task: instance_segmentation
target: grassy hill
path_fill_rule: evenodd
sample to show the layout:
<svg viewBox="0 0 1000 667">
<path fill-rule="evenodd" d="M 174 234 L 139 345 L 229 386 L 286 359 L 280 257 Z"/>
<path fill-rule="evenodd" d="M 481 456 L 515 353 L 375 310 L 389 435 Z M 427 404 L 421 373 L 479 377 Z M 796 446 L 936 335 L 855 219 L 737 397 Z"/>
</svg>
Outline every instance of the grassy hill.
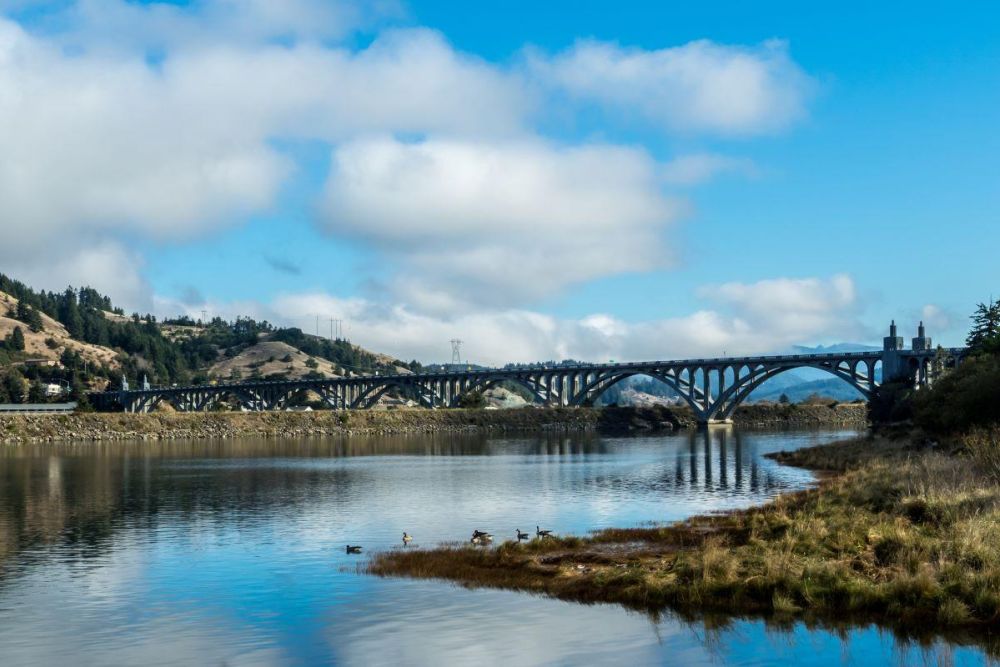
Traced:
<svg viewBox="0 0 1000 667">
<path fill-rule="evenodd" d="M 319 377 L 378 372 L 403 372 L 420 367 L 416 362 L 407 363 L 382 354 L 370 352 L 343 340 L 328 340 L 305 334 L 300 329 L 276 327 L 267 322 L 242 317 L 231 323 L 218 318 L 203 324 L 185 317 L 159 322 L 152 315 L 127 314 L 94 290 L 69 288 L 61 293 L 38 291 L 0 273 L 0 402 L 42 400 L 42 386 L 51 382 L 72 388 L 71 397 L 81 399 L 85 390 L 119 385 L 125 377 L 134 387 L 145 377 L 154 385 L 207 383 L 212 380 Z"/>
</svg>

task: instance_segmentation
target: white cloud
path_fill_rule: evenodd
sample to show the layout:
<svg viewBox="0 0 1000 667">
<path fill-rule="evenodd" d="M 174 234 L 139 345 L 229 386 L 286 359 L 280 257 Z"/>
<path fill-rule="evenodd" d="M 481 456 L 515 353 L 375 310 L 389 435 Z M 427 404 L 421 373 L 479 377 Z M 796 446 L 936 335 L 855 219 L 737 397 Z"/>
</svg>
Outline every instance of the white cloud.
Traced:
<svg viewBox="0 0 1000 667">
<path fill-rule="evenodd" d="M 955 323 L 955 318 L 953 314 L 947 310 L 935 304 L 925 304 L 920 311 L 920 320 L 924 323 L 927 330 L 940 332 L 949 331 Z"/>
<path fill-rule="evenodd" d="M 151 287 L 141 274 L 143 259 L 136 253 L 113 241 L 102 241 L 69 246 L 54 240 L 48 250 L 49 257 L 40 259 L 32 255 L 25 256 L 7 255 L 0 250 L 0 271 L 18 279 L 36 289 L 60 291 L 71 285 L 77 287 L 90 286 L 111 297 L 113 302 L 131 311 L 149 312 L 154 306 Z"/>
<path fill-rule="evenodd" d="M 155 53 L 177 48 L 196 48 L 208 45 L 231 44 L 244 45 L 280 41 L 333 40 L 345 37 L 355 30 L 375 24 L 381 19 L 399 16 L 402 12 L 400 4 L 392 0 L 365 2 L 361 0 L 202 0 L 181 4 L 170 2 L 137 3 L 124 0 L 83 0 L 57 5 L 51 2 L 32 0 L 0 1 L 0 11 L 6 7 L 13 11 L 34 5 L 45 8 L 38 29 L 68 47 L 93 51 Z"/>
<path fill-rule="evenodd" d="M 693 186 L 702 184 L 723 173 L 736 172 L 749 176 L 757 174 L 757 169 L 751 160 L 710 153 L 694 153 L 679 156 L 664 165 L 661 170 L 661 175 L 667 184 L 677 186 Z"/>
<path fill-rule="evenodd" d="M 384 138 L 351 142 L 336 149 L 325 197 L 324 216 L 328 230 L 362 238 L 388 251 L 402 265 L 398 284 L 409 286 L 408 297 L 439 309 L 461 304 L 506 305 L 547 296 L 569 285 L 612 274 L 663 266 L 669 257 L 662 238 L 664 230 L 677 215 L 678 206 L 660 193 L 656 165 L 643 151 L 605 145 L 562 148 L 538 141 L 473 142 L 433 139 L 413 144 Z M 436 305 L 422 297 L 426 292 L 436 294 Z"/>
<path fill-rule="evenodd" d="M 515 133 L 527 103 L 519 85 L 478 61 L 455 53 L 437 34 L 422 30 L 388 33 L 360 52 L 306 45 L 292 47 L 270 46 L 250 50 L 228 47 L 182 52 L 153 68 L 140 58 L 113 58 L 95 54 L 68 55 L 56 45 L 26 33 L 17 24 L 0 18 L 0 213 L 0 263 L 8 264 L 26 256 L 53 261 L 55 239 L 67 246 L 118 243 L 123 236 L 148 237 L 160 242 L 194 239 L 271 207 L 283 182 L 294 173 L 294 165 L 272 146 L 274 138 L 299 137 L 336 141 L 362 131 Z"/>
<path fill-rule="evenodd" d="M 579 319 L 562 319 L 529 310 L 504 309 L 449 316 L 429 315 L 400 304 L 388 305 L 357 298 L 342 299 L 319 293 L 285 295 L 266 305 L 246 303 L 187 307 L 178 303 L 161 303 L 157 310 L 162 316 L 187 313 L 197 318 L 202 307 L 229 318 L 250 313 L 258 317 L 311 331 L 315 317 L 345 319 L 345 332 L 355 344 L 407 360 L 415 358 L 426 363 L 450 359 L 449 340 L 456 337 L 466 341 L 463 351 L 471 362 L 492 365 L 568 358 L 591 361 L 690 358 L 783 351 L 793 345 L 852 340 L 865 333 L 856 320 L 860 306 L 850 277 L 840 275 L 831 279 L 771 280 L 706 289 L 703 294 L 717 302 L 717 309 L 705 308 L 684 316 L 663 318 L 642 322 L 627 322 L 610 315 L 597 314 Z"/>
<path fill-rule="evenodd" d="M 699 42 L 660 51 L 636 51 L 588 41 L 552 58 L 534 55 L 525 67 L 492 64 L 455 50 L 437 33 L 426 30 L 384 30 L 365 48 L 347 47 L 345 37 L 400 11 L 394 2 L 227 0 L 142 4 L 121 0 L 81 0 L 50 5 L 30 29 L 0 17 L 0 265 L 31 267 L 44 261 L 60 263 L 59 281 L 111 285 L 132 304 L 142 304 L 141 258 L 126 250 L 135 238 L 160 244 L 192 242 L 270 209 L 301 167 L 278 148 L 288 138 L 331 144 L 334 158 L 323 205 L 327 230 L 367 241 L 393 263 L 379 278 L 414 308 L 439 314 L 461 308 L 522 307 L 591 279 L 667 266 L 672 255 L 663 235 L 683 205 L 664 196 L 663 184 L 696 184 L 722 171 L 748 168 L 735 158 L 697 153 L 660 166 L 640 148 L 605 145 L 557 146 L 539 136 L 531 125 L 545 112 L 538 102 L 554 87 L 613 107 L 636 106 L 668 127 L 741 134 L 779 127 L 800 113 L 806 80 L 779 43 L 748 49 Z M 36 4 L 0 0 L 0 13 Z M 123 289 L 123 274 L 135 288 Z"/>
<path fill-rule="evenodd" d="M 778 130 L 801 118 L 814 83 L 791 59 L 785 42 L 773 40 L 752 48 L 717 44 L 707 40 L 698 40 L 681 46 L 656 50 L 628 49 L 606 42 L 582 41 L 569 50 L 551 57 L 535 52 L 528 53 L 528 69 L 540 80 L 578 100 L 597 103 L 618 113 L 637 114 L 654 125 L 670 131 L 690 131 L 718 133 L 725 135 L 747 135 Z"/>
<path fill-rule="evenodd" d="M 817 332 L 827 331 L 852 336 L 861 335 L 864 329 L 856 319 L 844 319 L 848 315 L 856 315 L 860 305 L 853 280 L 848 275 L 837 275 L 828 280 L 814 278 L 798 279 L 778 278 L 749 284 L 733 282 L 699 289 L 699 295 L 734 311 L 749 331 L 779 331 L 790 340 L 807 340 Z M 845 323 L 852 326 L 845 329 Z"/>
</svg>

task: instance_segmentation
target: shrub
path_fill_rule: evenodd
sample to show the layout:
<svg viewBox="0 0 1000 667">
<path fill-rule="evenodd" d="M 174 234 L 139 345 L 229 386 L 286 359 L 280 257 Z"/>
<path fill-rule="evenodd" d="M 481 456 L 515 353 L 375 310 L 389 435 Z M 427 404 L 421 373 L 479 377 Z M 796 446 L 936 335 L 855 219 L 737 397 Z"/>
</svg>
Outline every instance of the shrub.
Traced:
<svg viewBox="0 0 1000 667">
<path fill-rule="evenodd" d="M 471 391 L 462 395 L 459 400 L 459 406 L 463 408 L 482 408 L 486 406 L 486 399 L 482 392 L 478 391 Z"/>
<path fill-rule="evenodd" d="M 932 432 L 962 432 L 972 427 L 1000 423 L 1000 355 L 983 354 L 968 358 L 956 369 L 939 378 L 930 388 L 916 392 L 913 401 L 914 418 L 918 425 Z"/>
<path fill-rule="evenodd" d="M 995 425 L 990 428 L 978 428 L 973 430 L 962 439 L 963 443 L 967 451 L 975 463 L 987 474 L 1000 481 L 1000 426 Z"/>
</svg>

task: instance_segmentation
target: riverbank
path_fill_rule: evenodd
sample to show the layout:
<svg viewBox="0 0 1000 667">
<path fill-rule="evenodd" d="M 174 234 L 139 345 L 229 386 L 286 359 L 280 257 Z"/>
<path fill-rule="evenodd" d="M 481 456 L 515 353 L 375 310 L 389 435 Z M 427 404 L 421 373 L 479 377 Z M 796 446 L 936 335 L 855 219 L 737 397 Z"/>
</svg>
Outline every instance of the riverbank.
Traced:
<svg viewBox="0 0 1000 667">
<path fill-rule="evenodd" d="M 634 433 L 690 428 L 696 425 L 690 411 L 676 408 L 540 408 L 501 410 L 460 409 L 435 410 L 417 409 L 388 410 L 238 413 L 233 412 L 128 414 L 122 413 L 90 413 L 67 415 L 20 415 L 0 416 L 0 443 L 19 443 L 82 441 L 158 440 L 253 437 L 340 436 L 443 432 L 484 432 L 495 433 L 539 431 Z M 846 425 L 862 427 L 865 423 L 865 406 L 861 404 L 845 404 L 836 406 L 814 405 L 747 406 L 737 411 L 735 420 L 739 425 L 759 427 Z"/>
<path fill-rule="evenodd" d="M 396 550 L 375 555 L 368 568 L 373 575 L 444 579 L 467 585 L 522 590 L 580 602 L 609 602 L 651 612 L 671 610 L 684 616 L 727 615 L 759 615 L 785 622 L 796 619 L 829 624 L 876 622 L 908 634 L 932 632 L 971 632 L 980 638 L 1000 624 L 1000 493 L 996 473 L 955 449 L 912 434 L 896 438 L 872 437 L 775 456 L 784 463 L 836 471 L 810 490 L 783 495 L 761 507 L 718 515 L 700 516 L 670 526 L 603 530 L 585 537 L 558 537 L 483 549 L 461 544 L 426 550 Z M 978 436 L 981 444 L 1000 450 L 999 429 Z"/>
</svg>

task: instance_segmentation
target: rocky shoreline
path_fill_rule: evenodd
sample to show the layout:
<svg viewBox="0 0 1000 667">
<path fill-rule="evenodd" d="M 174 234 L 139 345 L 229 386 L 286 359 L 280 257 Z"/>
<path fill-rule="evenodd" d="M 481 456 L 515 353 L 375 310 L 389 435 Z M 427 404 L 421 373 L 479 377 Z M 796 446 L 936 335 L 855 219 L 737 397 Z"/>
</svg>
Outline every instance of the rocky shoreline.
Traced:
<svg viewBox="0 0 1000 667">
<path fill-rule="evenodd" d="M 613 408 L 552 408 L 493 410 L 463 409 L 437 410 L 408 409 L 400 410 L 336 412 L 192 413 L 154 413 L 148 414 L 92 413 L 68 415 L 18 415 L 0 416 L 0 443 L 8 444 L 69 441 L 86 442 L 137 440 L 222 439 L 241 437 L 347 436 L 441 432 L 522 432 L 535 431 L 636 433 L 693 428 L 697 424 L 688 410 L 667 407 Z M 734 422 L 742 426 L 757 427 L 864 426 L 866 422 L 865 406 L 861 404 L 803 405 L 748 406 L 736 411 Z"/>
</svg>

